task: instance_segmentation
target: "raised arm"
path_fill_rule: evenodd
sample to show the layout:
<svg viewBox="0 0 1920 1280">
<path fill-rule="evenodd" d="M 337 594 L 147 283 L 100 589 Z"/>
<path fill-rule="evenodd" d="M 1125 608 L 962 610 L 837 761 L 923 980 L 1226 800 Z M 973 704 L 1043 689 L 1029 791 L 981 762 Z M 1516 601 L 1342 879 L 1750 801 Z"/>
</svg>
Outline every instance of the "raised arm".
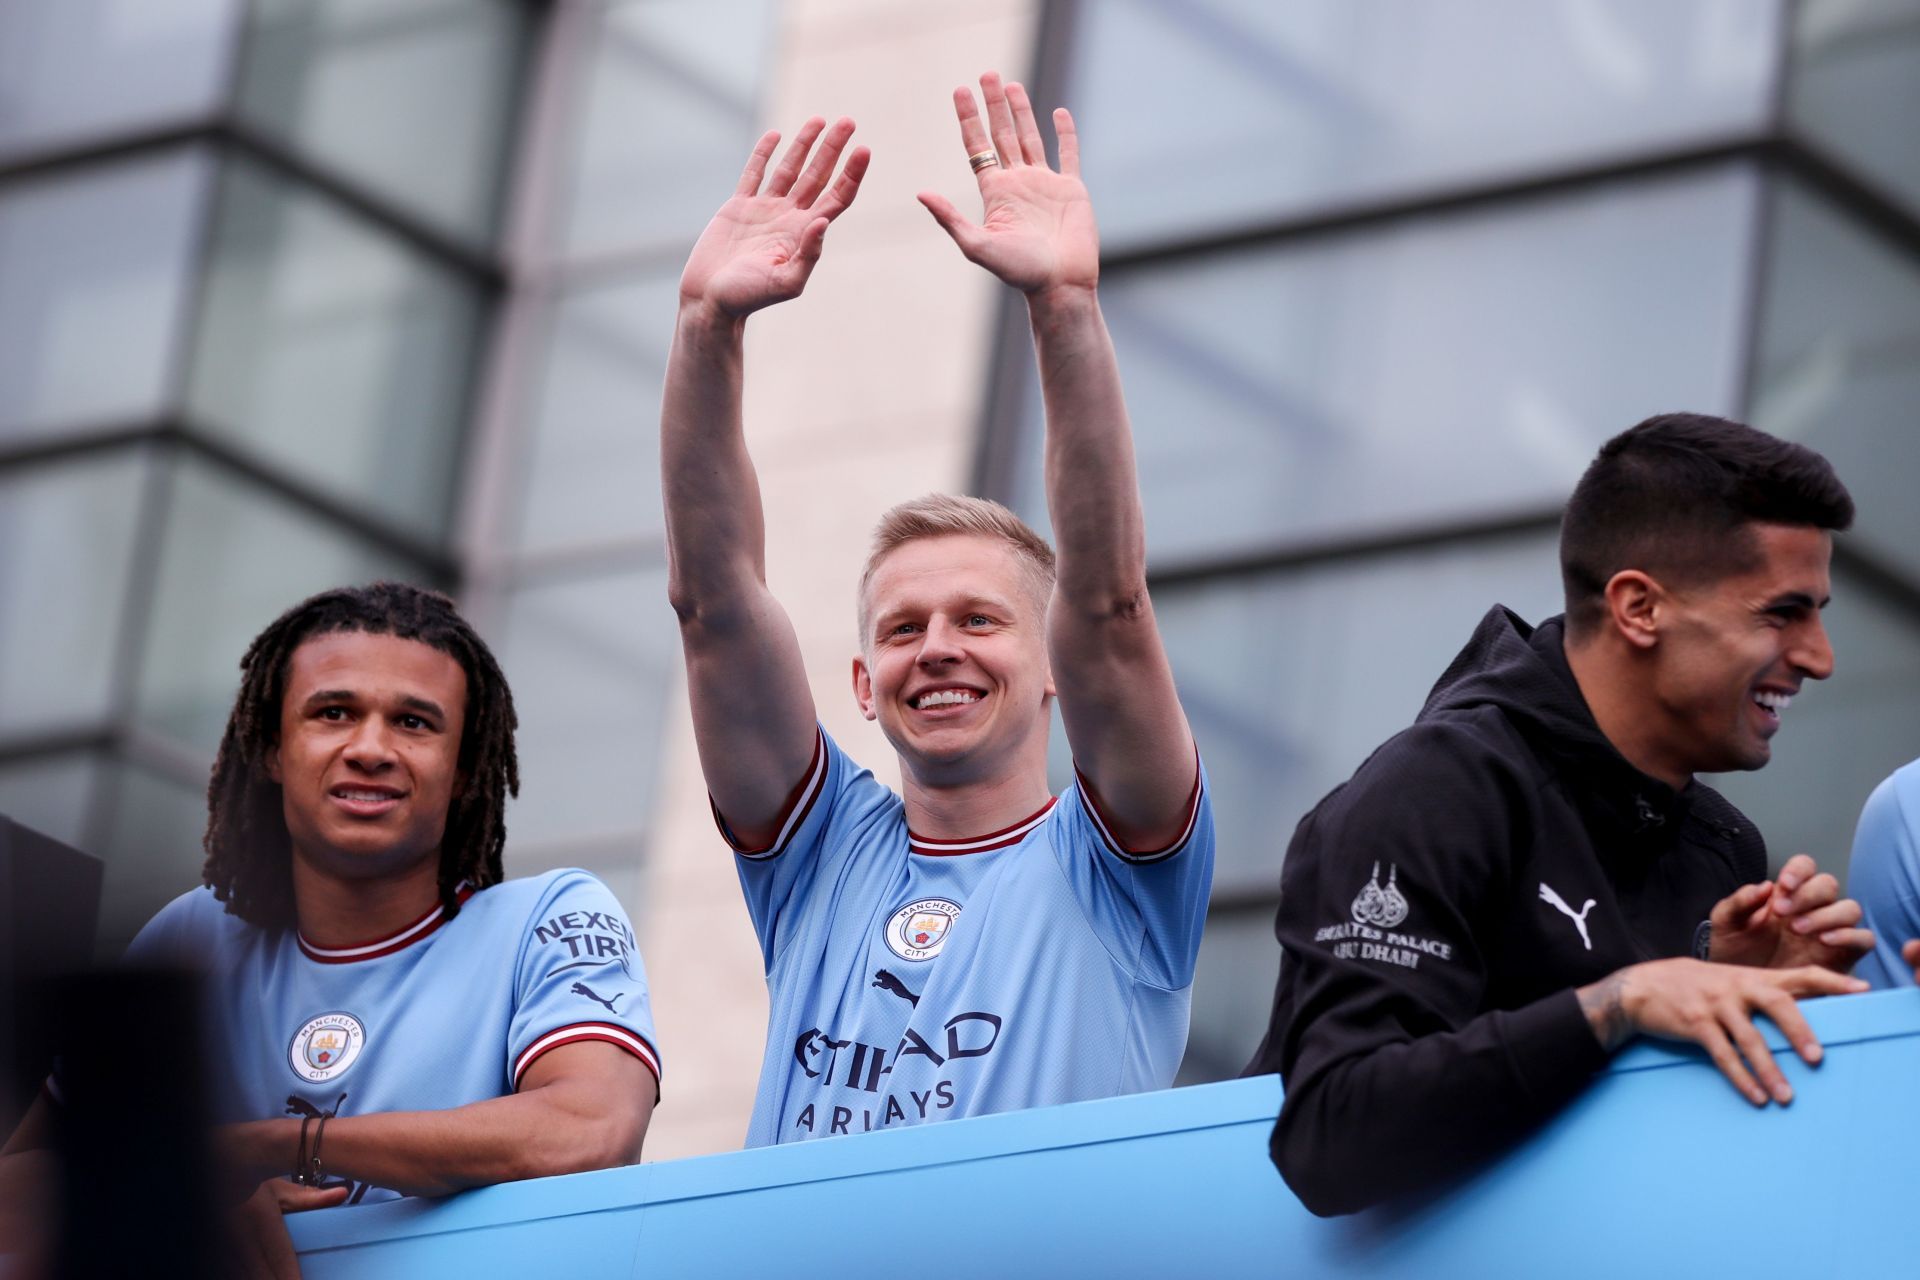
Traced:
<svg viewBox="0 0 1920 1280">
<path fill-rule="evenodd" d="M 836 178 L 835 169 L 855 127 L 845 118 L 828 127 L 817 117 L 805 123 L 770 175 L 767 171 L 780 137 L 770 131 L 756 145 L 733 196 L 721 207 L 696 244 L 683 272 L 676 329 L 665 380 L 661 434 L 670 598 L 680 622 L 697 743 L 709 791 L 737 838 L 749 845 L 770 836 L 785 799 L 806 771 L 814 746 L 815 714 L 792 624 L 766 587 L 764 511 L 741 425 L 744 321 L 753 311 L 800 295 L 820 256 L 827 227 L 855 198 L 870 155 L 863 147 L 850 151 Z"/>
<path fill-rule="evenodd" d="M 1058 577 L 1048 620 L 1053 674 L 1076 764 L 1091 784 L 1116 835 L 1133 848 L 1157 848 L 1177 838 L 1185 824 L 1196 781 L 1196 753 L 1152 612 L 1146 584 L 1144 523 L 1116 355 L 1098 305 L 1099 238 L 1088 194 L 1079 176 L 1078 142 L 1072 118 L 1064 108 L 1053 112 L 1061 169 L 1052 169 L 1025 89 L 989 73 L 980 80 L 986 111 L 984 122 L 968 88 L 953 95 L 965 150 L 977 173 L 984 214 L 976 226 L 937 193 L 919 197 L 968 258 L 1026 294 L 1046 412 L 1046 490 L 1058 558 Z"/>
</svg>

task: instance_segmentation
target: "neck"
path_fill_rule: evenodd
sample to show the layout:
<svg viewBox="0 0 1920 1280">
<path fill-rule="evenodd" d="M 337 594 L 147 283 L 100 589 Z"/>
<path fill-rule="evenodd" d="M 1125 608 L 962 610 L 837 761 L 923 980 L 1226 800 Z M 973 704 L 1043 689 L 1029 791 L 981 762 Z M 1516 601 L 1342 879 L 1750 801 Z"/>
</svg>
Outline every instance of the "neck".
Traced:
<svg viewBox="0 0 1920 1280">
<path fill-rule="evenodd" d="M 369 878 L 346 878 L 326 872 L 296 850 L 292 863 L 296 917 L 301 934 L 315 945 L 329 947 L 349 946 L 395 933 L 431 910 L 438 902 L 438 852 L 394 874 Z"/>
<path fill-rule="evenodd" d="M 1691 770 L 1669 759 L 1662 749 L 1663 736 L 1660 712 L 1637 693 L 1645 683 L 1633 666 L 1632 655 L 1615 652 L 1603 637 L 1576 642 L 1569 636 L 1564 644 L 1565 657 L 1598 728 L 1618 753 L 1637 769 L 1679 791 L 1691 781 Z"/>
<path fill-rule="evenodd" d="M 964 839 L 997 831 L 1018 823 L 1043 808 L 1051 797 L 1043 764 L 1037 768 L 1026 768 L 992 780 L 943 785 L 917 778 L 910 769 L 903 772 L 903 798 L 908 826 L 916 835 L 936 839 Z"/>
</svg>

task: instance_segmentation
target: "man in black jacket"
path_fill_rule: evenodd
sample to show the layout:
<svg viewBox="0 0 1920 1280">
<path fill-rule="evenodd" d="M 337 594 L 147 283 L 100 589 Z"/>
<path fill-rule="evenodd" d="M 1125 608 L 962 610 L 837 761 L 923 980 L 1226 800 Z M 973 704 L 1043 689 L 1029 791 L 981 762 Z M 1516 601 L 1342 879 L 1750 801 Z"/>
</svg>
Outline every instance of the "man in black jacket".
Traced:
<svg viewBox="0 0 1920 1280">
<path fill-rule="evenodd" d="M 1436 685 L 1415 724 L 1390 740 L 1301 821 L 1287 855 L 1276 929 L 1284 952 L 1271 1026 L 1249 1072 L 1280 1071 L 1287 1091 L 1270 1146 L 1275 1164 L 1311 1211 L 1338 1214 L 1434 1184 L 1509 1146 L 1576 1096 L 1631 1035 L 1697 1042 L 1751 1103 L 1788 1102 L 1792 1093 L 1751 1020 L 1768 1015 L 1810 1064 L 1821 1051 L 1793 999 L 1866 989 L 1845 973 L 1872 944 L 1855 904 L 1803 854 L 1769 880 L 1762 836 L 1731 804 L 1692 775 L 1764 766 L 1783 711 L 1804 680 L 1827 678 L 1834 660 L 1819 614 L 1828 600 L 1831 533 L 1852 523 L 1853 502 L 1825 460 L 1810 450 L 1723 419 L 1669 414 L 1643 422 L 1606 444 L 1568 501 L 1560 544 L 1568 613 L 1534 628 L 1496 606 Z"/>
</svg>

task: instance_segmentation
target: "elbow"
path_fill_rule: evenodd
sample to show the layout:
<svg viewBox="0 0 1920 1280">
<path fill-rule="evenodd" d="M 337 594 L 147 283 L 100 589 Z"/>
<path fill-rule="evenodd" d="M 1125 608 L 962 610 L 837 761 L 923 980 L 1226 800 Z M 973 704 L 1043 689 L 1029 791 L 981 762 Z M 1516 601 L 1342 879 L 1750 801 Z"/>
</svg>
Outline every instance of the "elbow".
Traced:
<svg viewBox="0 0 1920 1280">
<path fill-rule="evenodd" d="M 1151 617 L 1151 603 L 1145 579 L 1130 577 L 1122 580 L 1105 582 L 1094 587 L 1070 590 L 1063 586 L 1060 591 L 1061 602 L 1074 618 L 1088 626 L 1136 624 Z"/>
<path fill-rule="evenodd" d="M 1358 1149 L 1351 1143 L 1329 1140 L 1313 1125 L 1302 1125 L 1298 1112 L 1284 1105 L 1271 1134 L 1269 1156 L 1286 1184 L 1301 1204 L 1317 1217 L 1328 1218 L 1352 1214 L 1371 1207 L 1388 1197 L 1385 1190 L 1363 1161 L 1356 1161 L 1346 1153 Z"/>
<path fill-rule="evenodd" d="M 638 1162 L 649 1116 L 642 1114 L 608 1115 L 548 1128 L 541 1141 L 524 1147 L 508 1180 L 520 1180 L 594 1171 L 625 1166 Z"/>
</svg>

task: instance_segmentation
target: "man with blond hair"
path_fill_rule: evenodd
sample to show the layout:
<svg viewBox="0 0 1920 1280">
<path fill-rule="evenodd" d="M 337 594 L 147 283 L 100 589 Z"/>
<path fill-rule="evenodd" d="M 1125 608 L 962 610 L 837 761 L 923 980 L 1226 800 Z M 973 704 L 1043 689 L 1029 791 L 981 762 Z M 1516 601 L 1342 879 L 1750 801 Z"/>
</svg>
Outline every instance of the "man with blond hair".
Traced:
<svg viewBox="0 0 1920 1280">
<path fill-rule="evenodd" d="M 919 198 L 968 258 L 1027 295 L 1047 413 L 1047 492 L 1059 555 L 1003 506 L 973 498 L 930 496 L 886 513 L 861 580 L 853 693 L 899 754 L 902 795 L 878 784 L 819 729 L 792 626 L 765 586 L 763 513 L 742 432 L 743 326 L 749 313 L 801 293 L 831 223 L 856 197 L 869 153 L 847 149 L 854 123 L 810 120 L 769 174 L 777 133 L 759 140 L 735 193 L 704 232 L 686 265 L 663 406 L 662 441 L 672 600 L 681 624 L 698 745 L 717 820 L 732 847 L 764 958 L 771 999 L 769 1038 L 748 1144 L 803 1140 L 1162 1087 L 1171 1083 L 1185 1045 L 1191 980 L 1210 885 L 1213 832 L 1205 782 L 1146 595 L 1142 515 L 1115 356 L 1097 306 L 1098 242 L 1070 116 L 1056 111 L 1061 170 L 1051 168 L 1025 91 L 983 76 L 984 123 L 969 89 L 955 91 L 956 114 L 985 207 L 978 226 L 932 193 Z M 1078 779 L 1056 798 L 1046 784 L 1050 706 L 1057 694 Z"/>
</svg>

